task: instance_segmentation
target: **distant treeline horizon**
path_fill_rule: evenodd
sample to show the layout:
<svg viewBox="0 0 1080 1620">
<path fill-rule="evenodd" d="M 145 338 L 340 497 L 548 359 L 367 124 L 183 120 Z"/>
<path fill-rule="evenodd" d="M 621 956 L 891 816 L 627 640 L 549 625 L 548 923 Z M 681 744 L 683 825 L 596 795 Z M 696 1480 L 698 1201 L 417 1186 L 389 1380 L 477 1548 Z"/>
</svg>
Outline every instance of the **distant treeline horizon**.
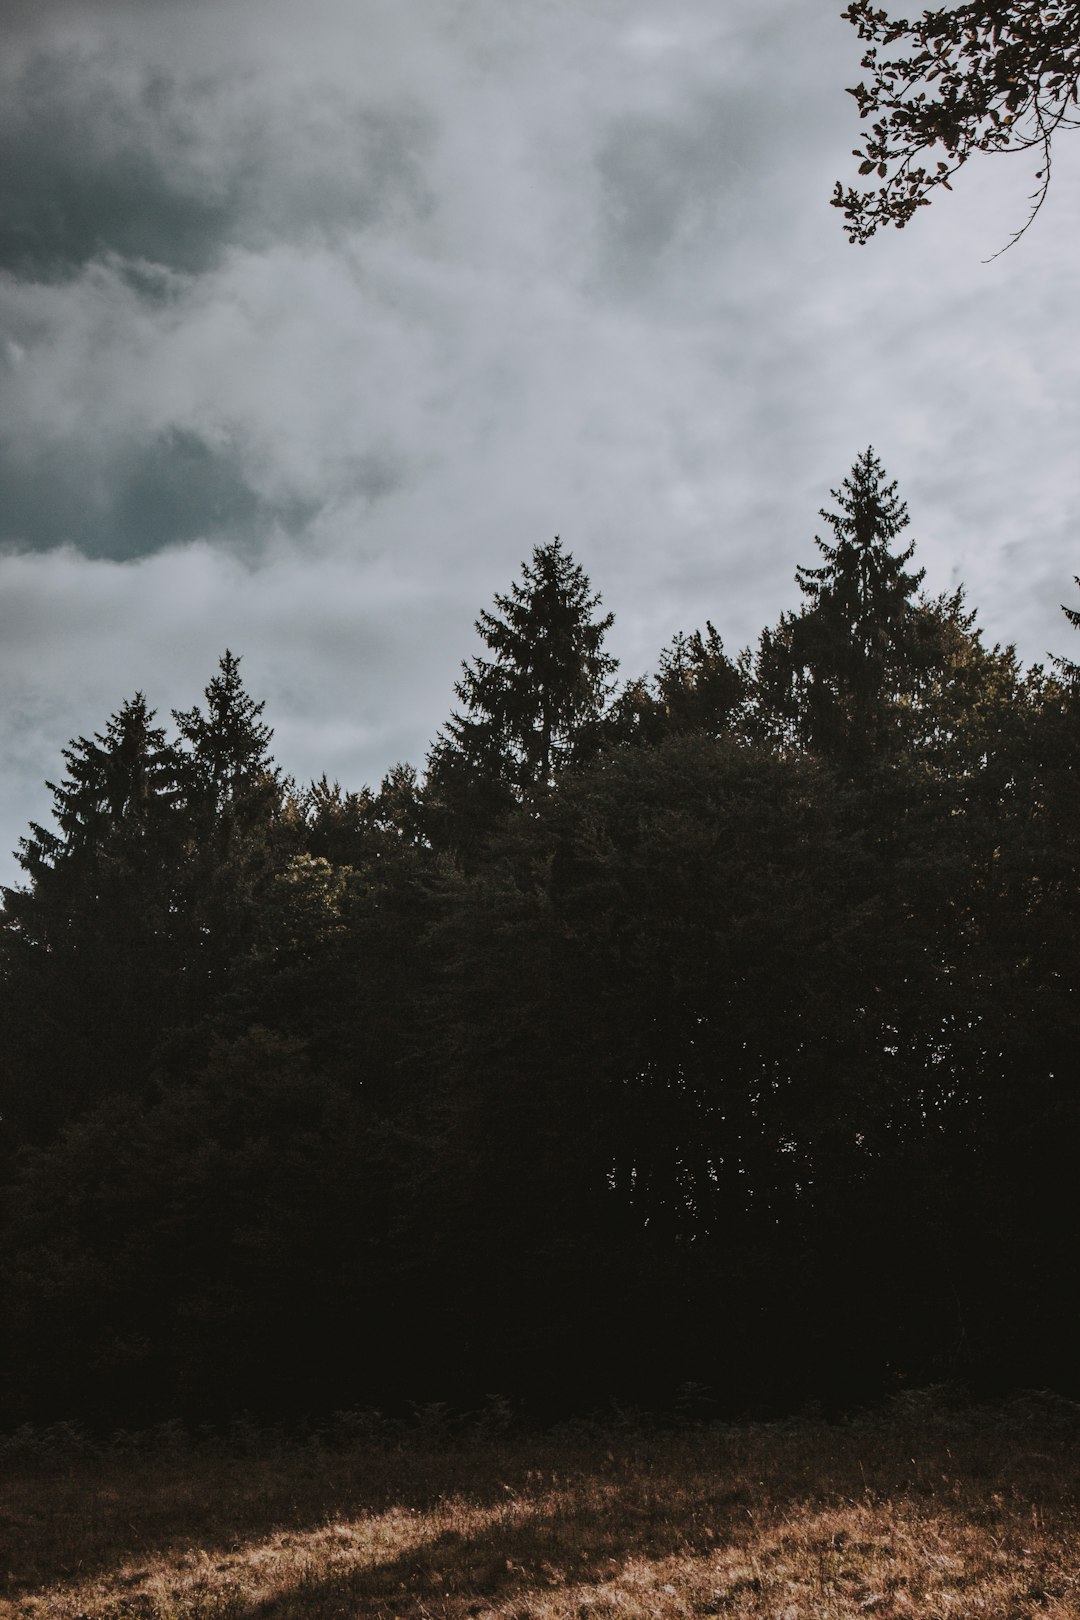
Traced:
<svg viewBox="0 0 1080 1620">
<path fill-rule="evenodd" d="M 483 651 L 463 665 L 454 707 L 420 769 L 401 763 L 377 787 L 297 786 L 273 761 L 271 731 L 228 650 L 200 703 L 160 726 L 141 692 L 64 751 L 49 826 L 31 824 L 0 913 L 0 1425 L 75 1419 L 104 1426 L 443 1402 L 465 1408 L 495 1394 L 550 1417 L 613 1399 L 662 1408 L 681 1389 L 708 1389 L 717 1413 L 855 1405 L 915 1384 L 955 1380 L 987 1394 L 1028 1387 L 1080 1394 L 1076 1357 L 1080 846 L 1080 665 L 1066 658 L 1024 668 L 1010 645 L 987 647 L 962 591 L 926 597 L 896 486 L 869 448 L 833 494 L 794 608 L 734 658 L 711 622 L 676 636 L 649 677 L 619 684 L 600 596 L 559 539 L 539 547 L 476 623 Z"/>
</svg>

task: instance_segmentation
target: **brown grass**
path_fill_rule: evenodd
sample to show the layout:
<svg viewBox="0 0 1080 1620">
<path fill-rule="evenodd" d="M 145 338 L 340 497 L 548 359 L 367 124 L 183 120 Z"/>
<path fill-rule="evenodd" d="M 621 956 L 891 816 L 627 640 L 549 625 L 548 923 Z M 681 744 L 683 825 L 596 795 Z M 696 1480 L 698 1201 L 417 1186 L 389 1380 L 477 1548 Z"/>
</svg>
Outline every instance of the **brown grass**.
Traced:
<svg viewBox="0 0 1080 1620">
<path fill-rule="evenodd" d="M 381 1438 L 347 1446 L 256 1444 L 248 1456 L 174 1446 L 137 1454 L 31 1455 L 9 1466 L 0 1501 L 0 1617 L 9 1620 L 292 1620 L 340 1616 L 414 1620 L 602 1620 L 684 1620 L 691 1616 L 901 1620 L 1059 1620 L 1080 1616 L 1080 1474 L 1074 1425 L 1015 1408 L 992 1416 L 893 1415 L 888 1422 L 704 1427 L 676 1433 L 594 1433 L 512 1440 Z"/>
</svg>

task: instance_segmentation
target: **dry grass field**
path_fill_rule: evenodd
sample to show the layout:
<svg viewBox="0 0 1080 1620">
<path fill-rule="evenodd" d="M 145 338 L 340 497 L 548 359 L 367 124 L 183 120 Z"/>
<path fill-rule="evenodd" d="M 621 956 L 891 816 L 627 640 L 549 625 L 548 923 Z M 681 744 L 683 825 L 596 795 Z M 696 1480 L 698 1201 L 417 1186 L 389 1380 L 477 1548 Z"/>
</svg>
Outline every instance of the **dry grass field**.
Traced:
<svg viewBox="0 0 1080 1620">
<path fill-rule="evenodd" d="M 1080 1436 L 1073 1409 L 1029 1398 L 988 1413 L 896 1406 L 888 1415 L 835 1426 L 808 1419 L 781 1424 L 710 1425 L 665 1432 L 625 1423 L 530 1438 L 424 1426 L 411 1433 L 336 1434 L 303 1443 L 256 1436 L 187 1445 L 179 1434 L 97 1450 L 56 1432 L 7 1442 L 0 1510 L 0 1615 L 5 1620 L 309 1620 L 322 1616 L 409 1620 L 615 1620 L 681 1620 L 693 1616 L 900 1620 L 1060 1620 L 1080 1616 Z"/>
</svg>

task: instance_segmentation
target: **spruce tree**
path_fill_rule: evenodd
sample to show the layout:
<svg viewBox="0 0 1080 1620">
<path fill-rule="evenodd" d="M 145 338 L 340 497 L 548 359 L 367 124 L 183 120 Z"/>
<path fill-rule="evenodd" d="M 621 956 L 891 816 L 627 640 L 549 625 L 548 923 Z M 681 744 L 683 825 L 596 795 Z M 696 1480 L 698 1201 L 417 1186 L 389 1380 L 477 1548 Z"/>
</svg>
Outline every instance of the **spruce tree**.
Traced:
<svg viewBox="0 0 1080 1620">
<path fill-rule="evenodd" d="M 254 936 L 258 900 L 290 854 L 303 847 L 303 816 L 270 753 L 271 729 L 261 718 L 265 706 L 246 692 L 239 671 L 240 659 L 227 649 L 205 691 L 205 707 L 172 712 L 179 736 L 173 752 L 181 803 L 187 859 L 179 908 L 185 922 L 186 979 L 189 1015 L 199 1016 L 230 983 L 234 967 Z"/>
<path fill-rule="evenodd" d="M 755 666 L 758 708 L 765 725 L 790 744 L 817 752 L 847 766 L 880 752 L 888 737 L 895 700 L 911 689 L 917 673 L 915 596 L 925 571 L 909 569 L 915 544 L 894 550 L 894 544 L 909 522 L 906 504 L 898 499 L 896 481 L 890 482 L 871 446 L 859 457 L 839 490 L 831 492 L 839 510 L 820 512 L 832 532 L 831 539 L 814 538 L 823 560 L 818 567 L 799 566 L 795 577 L 807 601 L 800 614 L 784 614 L 776 631 L 763 633 Z"/>
<path fill-rule="evenodd" d="M 602 649 L 614 615 L 598 616 L 601 597 L 592 592 L 588 577 L 556 539 L 536 549 L 508 594 L 494 597 L 494 611 L 483 611 L 475 626 L 492 657 L 478 656 L 465 665 L 454 690 L 462 706 L 445 725 L 429 759 L 425 796 L 433 839 L 462 851 L 475 846 L 502 813 L 516 805 L 534 803 L 546 794 L 562 770 L 587 758 L 599 746 L 601 722 L 618 662 Z"/>
<path fill-rule="evenodd" d="M 266 704 L 255 702 L 245 690 L 239 672 L 240 659 L 227 648 L 219 663 L 219 671 L 205 689 L 205 712 L 197 707 L 172 713 L 180 737 L 176 760 L 189 814 L 194 819 L 208 819 L 223 831 L 248 809 L 277 797 L 278 774 L 268 750 L 273 730 L 260 719 Z"/>
<path fill-rule="evenodd" d="M 612 742 L 655 745 L 674 735 L 697 731 L 715 737 L 734 734 L 743 718 L 747 688 L 746 653 L 734 662 L 724 650 L 722 639 L 713 624 L 707 620 L 705 632 L 677 633 L 660 655 L 658 671 L 651 680 L 639 679 L 627 684 L 609 713 L 605 729 Z"/>
<path fill-rule="evenodd" d="M 68 770 L 60 783 L 52 783 L 54 828 L 33 824 L 17 855 L 28 881 L 25 886 L 5 889 L 0 925 L 0 968 L 3 978 L 3 1117 L 18 1135 L 41 1140 L 102 1095 L 138 1086 L 174 995 L 173 948 L 173 884 L 180 852 L 172 757 L 141 692 L 110 717 L 104 732 L 74 739 L 63 755 Z"/>
<path fill-rule="evenodd" d="M 1052 661 L 1064 683 L 1074 688 L 1080 685 L 1080 663 L 1063 656 L 1054 656 Z M 1062 610 L 1070 624 L 1075 628 L 1080 629 L 1080 611 L 1062 604 Z M 1080 588 L 1080 576 L 1074 576 L 1074 583 Z"/>
<path fill-rule="evenodd" d="M 56 830 L 32 823 L 30 835 L 21 839 L 17 860 L 30 879 L 30 890 L 5 889 L 8 917 L 21 913 L 30 929 L 43 926 L 47 911 L 44 902 L 51 889 L 71 900 L 71 877 L 77 871 L 92 884 L 101 881 L 108 864 L 107 856 L 121 843 L 142 838 L 148 818 L 166 801 L 171 772 L 163 730 L 152 726 L 153 715 L 140 692 L 109 719 L 104 733 L 74 739 L 62 753 L 68 773 L 60 783 L 46 783 L 52 795 Z"/>
</svg>

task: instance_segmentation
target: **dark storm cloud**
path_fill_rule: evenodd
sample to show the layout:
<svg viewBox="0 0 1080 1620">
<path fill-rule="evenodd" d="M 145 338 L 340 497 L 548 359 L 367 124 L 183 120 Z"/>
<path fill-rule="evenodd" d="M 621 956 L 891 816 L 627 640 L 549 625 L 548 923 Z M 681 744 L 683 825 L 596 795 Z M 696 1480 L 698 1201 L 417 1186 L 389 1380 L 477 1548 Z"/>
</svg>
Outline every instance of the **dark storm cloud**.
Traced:
<svg viewBox="0 0 1080 1620">
<path fill-rule="evenodd" d="M 41 551 L 73 545 L 84 557 L 123 561 L 146 557 L 167 547 L 209 537 L 227 538 L 231 549 L 256 554 L 271 534 L 297 535 L 318 515 L 322 502 L 297 496 L 270 499 L 251 486 L 244 469 L 246 458 L 236 446 L 217 447 L 182 428 L 169 427 L 146 441 L 125 445 L 110 458 L 77 443 L 44 444 L 26 458 L 0 440 L 0 547 Z M 339 473 L 337 495 L 373 503 L 396 489 L 400 472 L 386 457 L 357 455 Z"/>
<path fill-rule="evenodd" d="M 300 521 L 306 515 L 302 508 L 293 514 L 272 513 L 245 481 L 235 458 L 206 444 L 191 433 L 172 427 L 145 444 L 129 446 L 112 461 L 95 461 L 85 450 L 70 444 L 44 446 L 33 458 L 21 460 L 0 442 L 0 543 L 43 550 L 59 544 L 72 544 L 88 557 L 122 560 L 143 556 L 173 544 L 225 530 L 235 538 L 255 539 L 260 527 L 289 515 Z"/>
<path fill-rule="evenodd" d="M 121 74 L 107 53 L 70 49 L 35 51 L 6 84 L 0 111 L 0 266 L 23 278 L 63 277 L 96 258 L 110 255 L 197 273 L 216 266 L 230 247 L 257 249 L 270 243 L 367 225 L 392 208 L 422 211 L 427 205 L 419 160 L 426 138 L 422 120 L 404 110 L 356 108 L 330 90 L 315 103 L 299 93 L 269 104 L 240 73 L 176 76 L 147 64 Z"/>
<path fill-rule="evenodd" d="M 175 109 L 175 90 L 163 77 L 149 77 L 126 98 L 94 61 L 77 56 L 42 53 L 33 58 L 7 93 L 0 118 L 0 263 L 22 278 L 65 275 L 94 258 L 110 252 L 193 271 L 213 262 L 227 238 L 236 202 L 229 185 L 200 184 L 174 151 L 171 159 L 148 143 L 148 128 L 162 135 Z"/>
<path fill-rule="evenodd" d="M 223 68 L 172 70 L 152 53 L 117 59 L 112 38 L 69 40 L 51 45 L 34 42 L 8 67 L 0 103 L 0 305 L 0 507 L 0 544 L 40 550 L 71 543 L 87 556 L 123 560 L 207 535 L 250 548 L 275 531 L 295 533 L 328 501 L 381 497 L 397 480 L 390 458 L 368 443 L 338 451 L 331 481 L 311 461 L 292 476 L 272 439 L 252 448 L 242 374 L 184 404 L 169 402 L 199 365 L 183 333 L 231 308 L 243 319 L 264 266 L 289 247 L 318 256 L 339 238 L 424 216 L 430 207 L 421 164 L 431 133 L 417 108 L 349 95 L 340 84 L 257 77 L 234 60 Z M 98 13 L 113 24 L 124 8 L 104 5 Z"/>
</svg>

